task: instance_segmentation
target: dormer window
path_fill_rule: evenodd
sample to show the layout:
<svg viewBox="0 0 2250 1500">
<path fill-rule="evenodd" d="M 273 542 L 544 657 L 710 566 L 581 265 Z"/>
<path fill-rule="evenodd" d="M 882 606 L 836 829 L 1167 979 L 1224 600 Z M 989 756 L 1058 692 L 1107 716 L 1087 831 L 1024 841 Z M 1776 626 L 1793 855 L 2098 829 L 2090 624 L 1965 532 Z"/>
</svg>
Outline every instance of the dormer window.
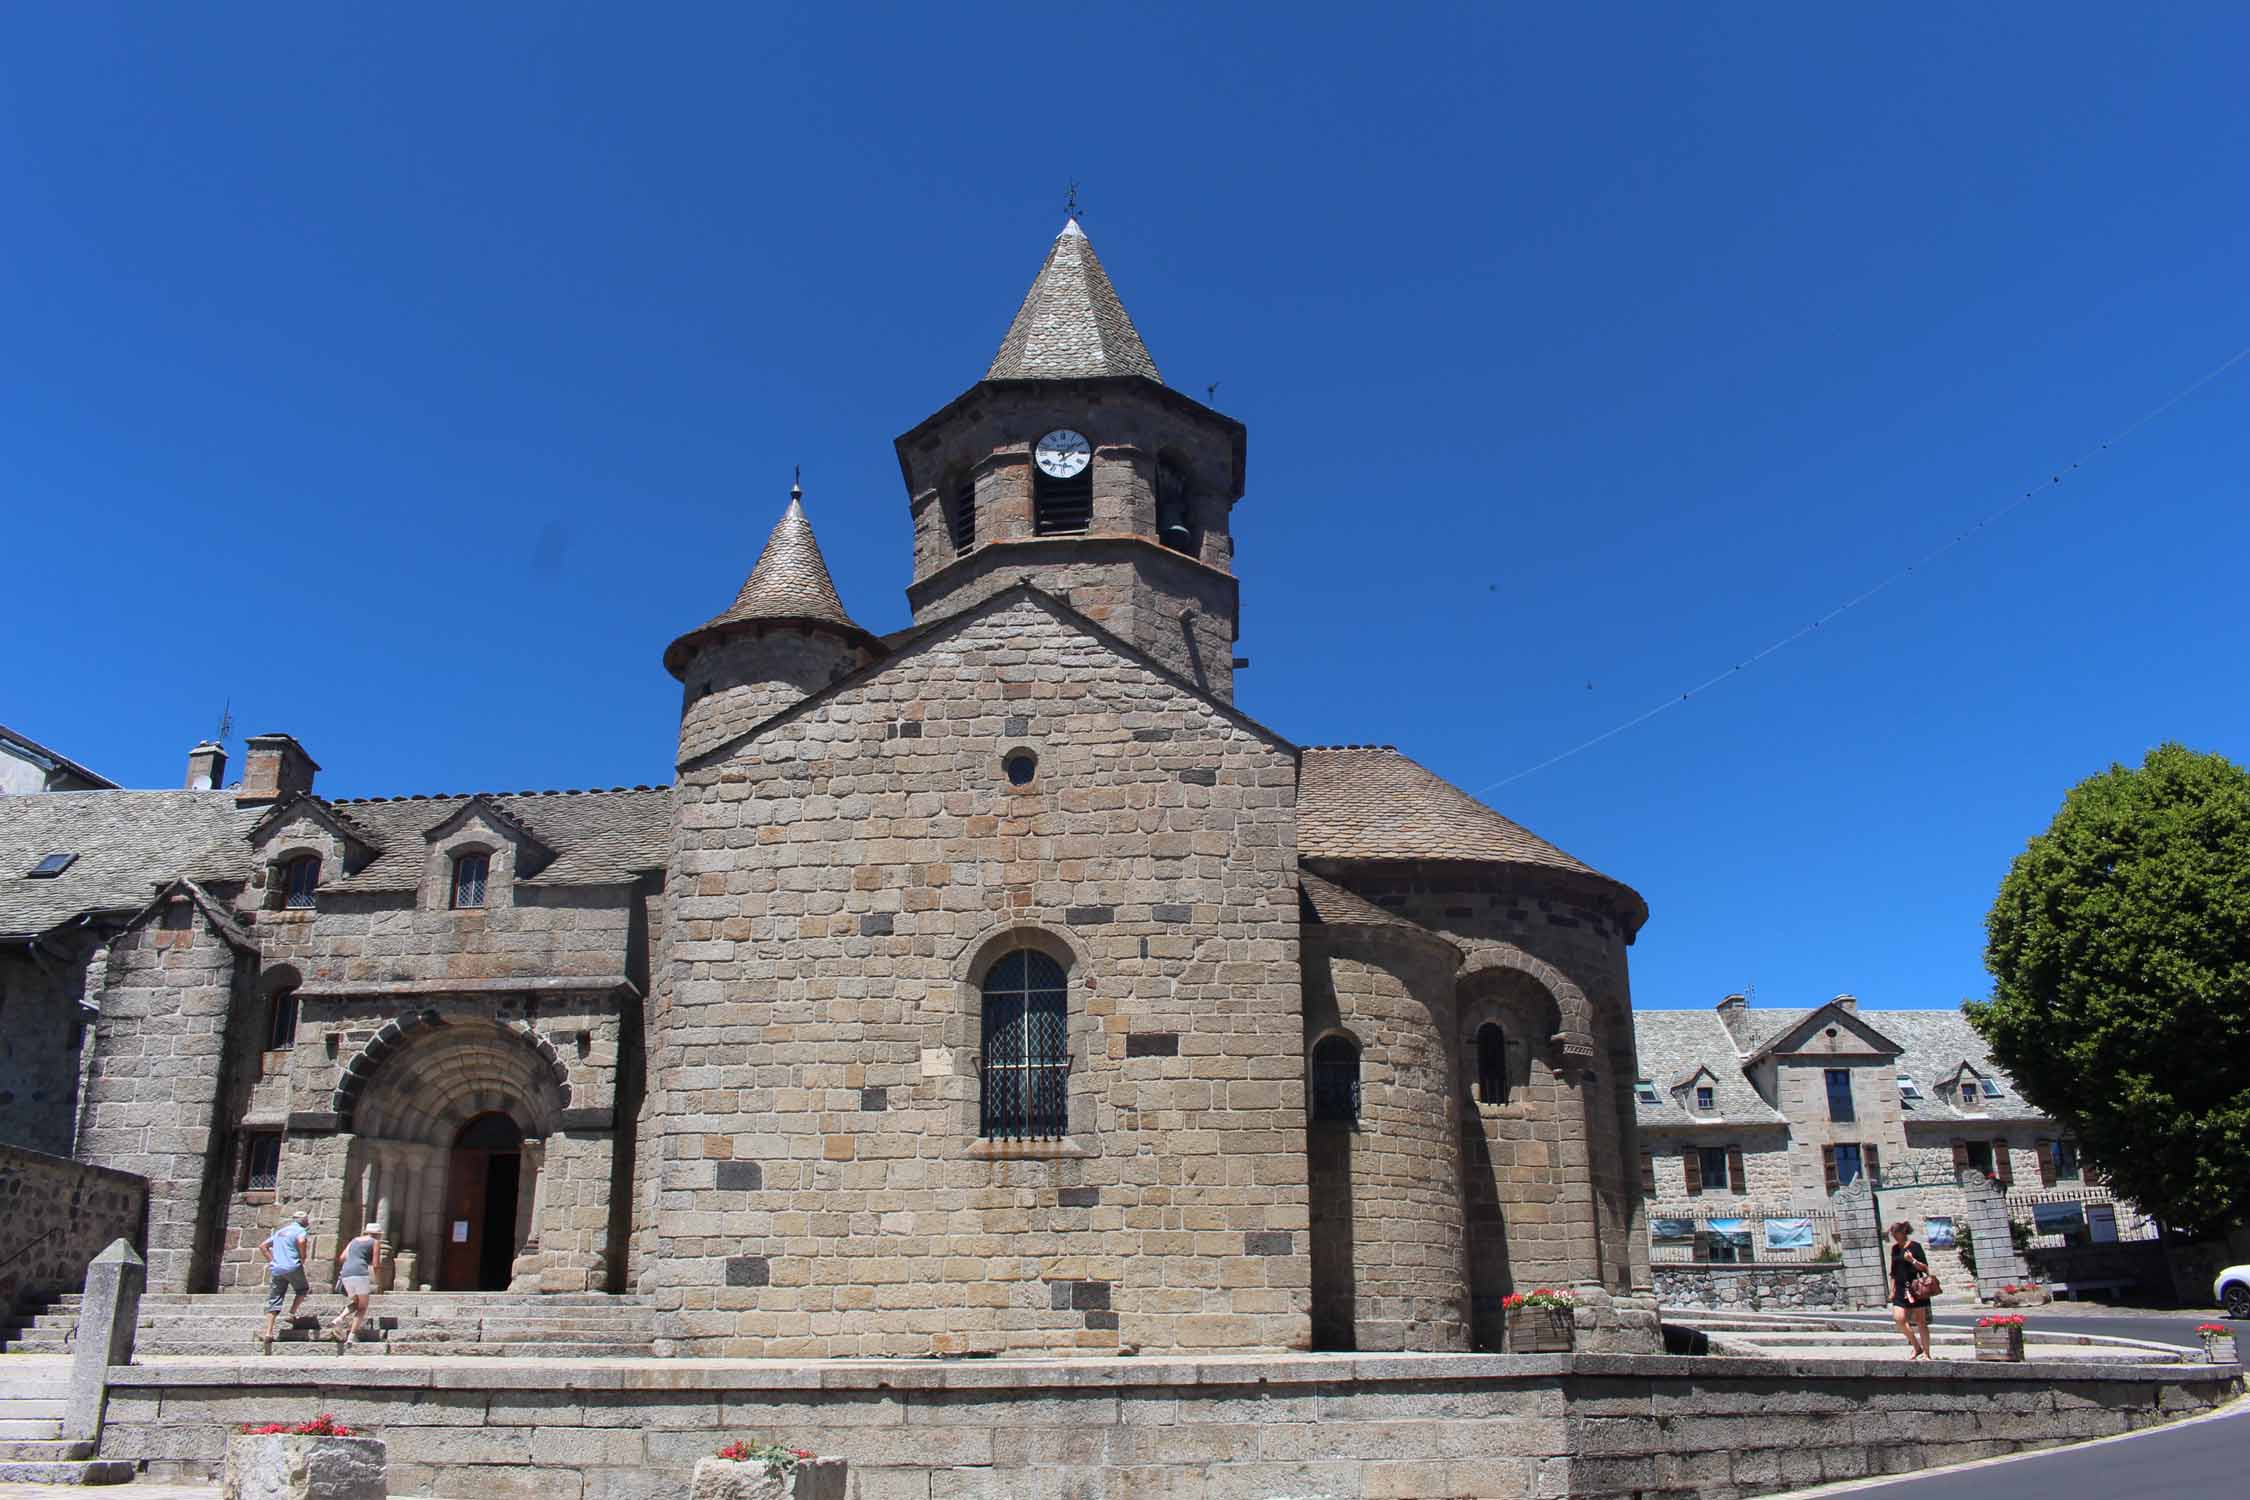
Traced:
<svg viewBox="0 0 2250 1500">
<path fill-rule="evenodd" d="M 1965 1078 L 1961 1083 L 1959 1089 L 1959 1102 L 1964 1109 L 1975 1109 L 1979 1103 L 1979 1090 L 1974 1080 Z"/>
<path fill-rule="evenodd" d="M 477 909 L 486 906 L 489 871 L 489 855 L 481 851 L 464 851 L 454 858 L 451 871 L 450 906 L 455 909 Z"/>
<path fill-rule="evenodd" d="M 1715 1112 L 1715 1097 L 1713 1087 L 1706 1085 L 1698 1085 L 1694 1091 L 1694 1107 L 1696 1112 L 1706 1114 Z"/>
<path fill-rule="evenodd" d="M 1092 505 L 1091 447 L 1088 439 L 1074 430 L 1058 429 L 1040 438 L 1034 446 L 1033 494 L 1035 535 L 1083 534 L 1090 529 Z"/>
<path fill-rule="evenodd" d="M 282 865 L 283 906 L 288 909 L 310 909 L 315 905 L 314 896 L 321 877 L 321 861 L 318 855 L 305 854 L 291 858 Z"/>
</svg>

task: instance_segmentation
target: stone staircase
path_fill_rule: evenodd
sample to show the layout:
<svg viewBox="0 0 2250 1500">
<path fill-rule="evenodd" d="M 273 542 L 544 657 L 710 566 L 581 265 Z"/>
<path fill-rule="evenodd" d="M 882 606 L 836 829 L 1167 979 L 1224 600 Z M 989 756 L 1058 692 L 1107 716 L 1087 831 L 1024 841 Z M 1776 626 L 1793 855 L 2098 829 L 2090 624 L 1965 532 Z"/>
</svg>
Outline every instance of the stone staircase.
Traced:
<svg viewBox="0 0 2250 1500">
<path fill-rule="evenodd" d="M 1905 1349 L 1904 1339 L 1886 1317 L 1823 1317 L 1816 1315 L 1768 1315 L 1667 1309 L 1662 1322 L 1705 1334 L 1710 1354 L 1784 1357 L 1898 1358 Z M 2026 1357 L 2131 1363 L 2173 1363 L 2198 1357 L 2191 1351 L 2160 1344 L 2035 1328 L 2027 1331 Z M 1933 1324 L 1931 1342 L 1934 1357 L 1974 1360 L 1974 1334 L 1971 1328 Z"/>
<path fill-rule="evenodd" d="M 62 1434 L 67 1392 L 65 1366 L 44 1360 L 12 1369 L 0 1361 L 0 1482 L 66 1485 L 119 1484 L 132 1480 L 136 1467 L 131 1461 L 94 1459 L 92 1443 L 65 1443 Z"/>
<path fill-rule="evenodd" d="M 591 1294 L 499 1293 L 379 1293 L 351 1354 L 439 1355 L 568 1359 L 649 1356 L 659 1331 L 655 1310 L 636 1298 Z M 226 1292 L 210 1294 L 148 1294 L 141 1302 L 135 1357 L 256 1355 L 265 1317 L 261 1292 Z M 54 1355 L 69 1352 L 82 1299 L 74 1293 L 61 1298 L 6 1347 L 9 1353 Z M 275 1354 L 340 1353 L 321 1326 L 342 1311 L 342 1298 L 334 1293 L 308 1298 L 306 1317 L 284 1321 L 276 1337 Z"/>
</svg>

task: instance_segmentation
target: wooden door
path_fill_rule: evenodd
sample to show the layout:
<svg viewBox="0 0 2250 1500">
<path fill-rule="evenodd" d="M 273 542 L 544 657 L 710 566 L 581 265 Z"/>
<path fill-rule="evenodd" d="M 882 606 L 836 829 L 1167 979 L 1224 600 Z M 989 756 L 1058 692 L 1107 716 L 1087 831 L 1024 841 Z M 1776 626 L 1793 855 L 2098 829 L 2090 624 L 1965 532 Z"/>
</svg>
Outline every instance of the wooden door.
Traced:
<svg viewBox="0 0 2250 1500">
<path fill-rule="evenodd" d="M 441 1290 L 477 1290 L 479 1282 L 484 1223 L 488 1151 L 476 1148 L 456 1148 L 452 1151 L 448 1181 L 441 1276 L 438 1285 Z"/>
</svg>

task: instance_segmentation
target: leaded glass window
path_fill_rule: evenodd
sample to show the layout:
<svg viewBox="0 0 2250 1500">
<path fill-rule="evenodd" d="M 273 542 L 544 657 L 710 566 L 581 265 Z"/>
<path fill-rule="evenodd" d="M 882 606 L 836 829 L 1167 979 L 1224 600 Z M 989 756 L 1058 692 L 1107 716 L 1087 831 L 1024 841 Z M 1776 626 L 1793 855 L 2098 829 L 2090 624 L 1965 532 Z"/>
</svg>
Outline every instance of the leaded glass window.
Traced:
<svg viewBox="0 0 2250 1500">
<path fill-rule="evenodd" d="M 451 905 L 455 908 L 480 908 L 485 905 L 489 870 L 489 858 L 484 852 L 465 852 L 455 857 L 452 874 Z"/>
<path fill-rule="evenodd" d="M 1003 956 L 987 973 L 982 990 L 981 1135 L 990 1139 L 1057 1140 L 1067 1133 L 1067 1084 L 1070 1067 L 1067 1024 L 1067 975 L 1062 965 L 1045 953 L 1020 948 Z"/>
<path fill-rule="evenodd" d="M 284 907 L 294 909 L 306 909 L 314 906 L 314 894 L 320 879 L 321 861 L 317 855 L 303 855 L 290 860 L 283 866 Z"/>
</svg>

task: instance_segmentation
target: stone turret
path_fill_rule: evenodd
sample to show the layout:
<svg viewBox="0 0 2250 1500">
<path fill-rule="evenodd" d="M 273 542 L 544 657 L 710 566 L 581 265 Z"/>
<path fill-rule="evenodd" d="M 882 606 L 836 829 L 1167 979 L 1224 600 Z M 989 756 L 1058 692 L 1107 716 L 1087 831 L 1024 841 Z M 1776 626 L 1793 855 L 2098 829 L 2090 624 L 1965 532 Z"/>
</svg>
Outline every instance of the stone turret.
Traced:
<svg viewBox="0 0 2250 1500">
<path fill-rule="evenodd" d="M 1238 604 L 1229 515 L 1244 486 L 1245 432 L 1242 425 L 1168 387 L 1076 219 L 1059 233 L 982 381 L 895 442 L 914 519 L 914 580 L 907 593 L 917 624 L 950 615 L 1024 581 L 1055 595 L 1213 695 L 1231 701 Z"/>
<path fill-rule="evenodd" d="M 841 602 L 803 508 L 801 487 L 792 485 L 790 502 L 731 608 L 671 643 L 664 655 L 665 668 L 685 684 L 678 760 L 682 764 L 713 750 L 873 660 L 881 650 L 875 638 L 851 619 Z"/>
</svg>

